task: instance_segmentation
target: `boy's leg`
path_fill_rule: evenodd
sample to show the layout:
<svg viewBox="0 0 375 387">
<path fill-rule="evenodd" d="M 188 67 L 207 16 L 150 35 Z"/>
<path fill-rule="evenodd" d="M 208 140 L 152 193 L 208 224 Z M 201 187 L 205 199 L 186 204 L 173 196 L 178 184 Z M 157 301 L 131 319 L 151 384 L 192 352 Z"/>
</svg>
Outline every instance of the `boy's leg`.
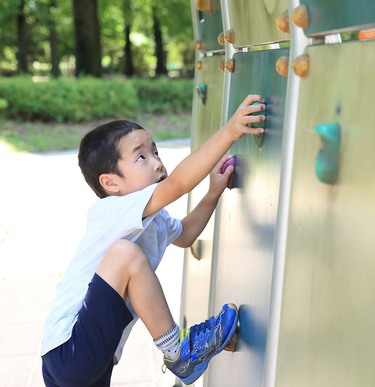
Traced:
<svg viewBox="0 0 375 387">
<path fill-rule="evenodd" d="M 124 299 L 128 295 L 134 309 L 146 326 L 154 340 L 164 339 L 170 332 L 174 332 L 174 322 L 159 282 L 146 256 L 140 247 L 133 243 L 122 239 L 116 243 L 109 249 L 98 268 L 97 274 L 112 286 Z M 181 330 L 181 334 L 177 359 L 164 358 L 165 365 L 186 384 L 192 383 L 203 373 L 212 357 L 221 352 L 231 339 L 236 329 L 238 318 L 238 312 L 236 306 L 232 304 L 226 304 L 218 315 L 210 318 L 203 323 L 194 326 L 186 330 Z"/>
<path fill-rule="evenodd" d="M 163 335 L 175 324 L 164 295 L 162 288 L 158 279 L 151 266 L 147 257 L 139 246 L 132 242 L 125 240 L 120 240 L 111 246 L 102 260 L 97 270 L 97 274 L 105 281 L 125 299 L 127 295 L 129 296 L 132 306 L 137 314 L 143 322 L 153 338 L 153 340 Z"/>
<path fill-rule="evenodd" d="M 104 256 L 90 285 L 77 321 L 74 327 L 71 338 L 65 343 L 51 351 L 43 357 L 43 373 L 47 386 L 64 385 L 82 387 L 83 380 L 89 386 L 108 386 L 113 366 L 112 359 L 124 329 L 133 318 L 126 306 L 124 300 L 128 294 L 133 307 L 145 324 L 154 339 L 163 335 L 175 325 L 165 299 L 161 286 L 147 258 L 140 247 L 124 239 L 113 244 Z M 177 326 L 177 343 L 179 345 L 179 330 Z M 107 383 L 101 380 L 106 377 Z"/>
</svg>

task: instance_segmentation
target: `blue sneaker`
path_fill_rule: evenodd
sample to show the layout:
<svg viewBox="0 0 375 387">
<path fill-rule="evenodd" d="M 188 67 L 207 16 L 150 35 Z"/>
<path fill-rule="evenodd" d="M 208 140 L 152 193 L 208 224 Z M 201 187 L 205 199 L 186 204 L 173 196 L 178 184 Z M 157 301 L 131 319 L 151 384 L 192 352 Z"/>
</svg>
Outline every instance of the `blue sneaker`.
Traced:
<svg viewBox="0 0 375 387">
<path fill-rule="evenodd" d="M 238 312 L 237 307 L 233 304 L 225 304 L 218 315 L 214 316 L 202 323 L 180 331 L 180 350 L 179 357 L 173 361 L 164 357 L 164 364 L 171 372 L 181 379 L 184 384 L 190 384 L 199 378 L 206 369 L 211 358 L 220 353 L 227 345 L 235 332 L 238 320 Z"/>
</svg>

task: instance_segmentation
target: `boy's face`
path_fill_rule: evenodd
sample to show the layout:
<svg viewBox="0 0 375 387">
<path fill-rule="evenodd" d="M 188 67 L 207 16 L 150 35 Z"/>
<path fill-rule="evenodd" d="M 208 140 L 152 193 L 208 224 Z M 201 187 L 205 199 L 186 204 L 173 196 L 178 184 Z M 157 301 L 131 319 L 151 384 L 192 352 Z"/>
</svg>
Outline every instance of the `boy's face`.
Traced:
<svg viewBox="0 0 375 387">
<path fill-rule="evenodd" d="M 140 190 L 152 184 L 157 183 L 163 180 L 167 177 L 167 172 L 165 167 L 158 155 L 156 146 L 149 133 L 144 130 L 135 130 L 123 138 L 119 144 L 121 156 L 118 165 L 123 177 L 117 176 L 118 191 L 117 195 L 123 195 Z"/>
</svg>

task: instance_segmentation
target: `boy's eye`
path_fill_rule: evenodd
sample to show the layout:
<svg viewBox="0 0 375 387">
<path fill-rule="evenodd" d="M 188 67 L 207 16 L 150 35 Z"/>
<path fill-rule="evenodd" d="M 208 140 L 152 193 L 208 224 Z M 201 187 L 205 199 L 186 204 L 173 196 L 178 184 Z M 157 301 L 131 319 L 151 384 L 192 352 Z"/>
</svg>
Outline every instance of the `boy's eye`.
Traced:
<svg viewBox="0 0 375 387">
<path fill-rule="evenodd" d="M 137 157 L 137 161 L 140 160 L 145 160 L 145 156 L 144 155 L 140 155 Z"/>
<path fill-rule="evenodd" d="M 153 153 L 157 156 L 159 156 L 159 152 L 157 150 Z"/>
</svg>

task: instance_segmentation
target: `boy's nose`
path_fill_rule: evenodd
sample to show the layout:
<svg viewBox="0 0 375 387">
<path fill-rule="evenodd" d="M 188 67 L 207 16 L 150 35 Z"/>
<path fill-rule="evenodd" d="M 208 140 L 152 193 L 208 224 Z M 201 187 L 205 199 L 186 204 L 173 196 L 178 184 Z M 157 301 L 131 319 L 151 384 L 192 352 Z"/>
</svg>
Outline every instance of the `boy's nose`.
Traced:
<svg viewBox="0 0 375 387">
<path fill-rule="evenodd" d="M 154 162 L 154 167 L 156 171 L 159 171 L 163 169 L 163 164 L 160 159 L 155 159 Z"/>
</svg>

